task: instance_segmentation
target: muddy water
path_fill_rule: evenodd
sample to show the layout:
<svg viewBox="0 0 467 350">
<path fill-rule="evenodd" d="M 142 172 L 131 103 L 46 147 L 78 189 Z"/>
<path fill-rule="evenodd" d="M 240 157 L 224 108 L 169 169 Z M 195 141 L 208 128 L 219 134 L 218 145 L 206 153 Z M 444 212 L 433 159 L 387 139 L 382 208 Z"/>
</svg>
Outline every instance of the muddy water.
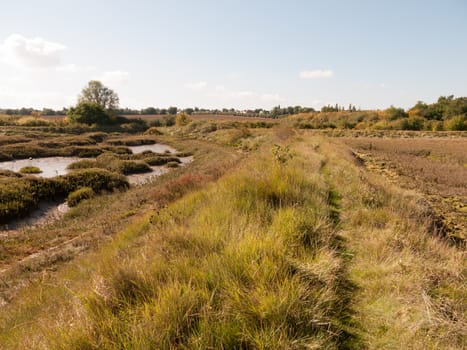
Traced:
<svg viewBox="0 0 467 350">
<path fill-rule="evenodd" d="M 151 151 L 155 153 L 166 153 L 167 151 L 171 153 L 176 153 L 177 151 L 173 148 L 167 145 L 161 144 L 154 144 L 150 145 L 132 146 L 131 146 L 127 148 L 131 149 L 134 154 L 140 153 L 146 151 Z"/>
<path fill-rule="evenodd" d="M 25 159 L 12 161 L 0 162 L 0 169 L 10 170 L 15 172 L 19 172 L 21 168 L 25 167 L 30 166 L 38 167 L 43 172 L 36 175 L 41 177 L 48 178 L 66 174 L 68 172 L 67 167 L 70 164 L 79 160 L 79 158 L 75 157 L 47 157 L 45 158 Z"/>
</svg>

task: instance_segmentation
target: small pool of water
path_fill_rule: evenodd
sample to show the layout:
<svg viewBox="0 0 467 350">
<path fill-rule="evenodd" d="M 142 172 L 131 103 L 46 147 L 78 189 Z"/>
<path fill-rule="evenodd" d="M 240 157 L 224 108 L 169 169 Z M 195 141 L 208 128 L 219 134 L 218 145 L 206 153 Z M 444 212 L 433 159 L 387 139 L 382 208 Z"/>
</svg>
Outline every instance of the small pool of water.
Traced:
<svg viewBox="0 0 467 350">
<path fill-rule="evenodd" d="M 151 145 L 131 146 L 127 147 L 131 149 L 134 154 L 141 153 L 145 151 L 151 151 L 155 153 L 166 153 L 167 150 L 171 153 L 175 153 L 178 151 L 177 150 L 167 145 L 161 144 L 153 144 Z"/>
<path fill-rule="evenodd" d="M 15 172 L 19 172 L 21 168 L 25 167 L 30 166 L 38 167 L 42 172 L 36 175 L 41 177 L 48 178 L 66 174 L 68 172 L 67 167 L 70 164 L 79 160 L 81 158 L 73 157 L 47 157 L 45 158 L 23 159 L 19 160 L 0 162 L 0 169 L 10 170 Z"/>
</svg>

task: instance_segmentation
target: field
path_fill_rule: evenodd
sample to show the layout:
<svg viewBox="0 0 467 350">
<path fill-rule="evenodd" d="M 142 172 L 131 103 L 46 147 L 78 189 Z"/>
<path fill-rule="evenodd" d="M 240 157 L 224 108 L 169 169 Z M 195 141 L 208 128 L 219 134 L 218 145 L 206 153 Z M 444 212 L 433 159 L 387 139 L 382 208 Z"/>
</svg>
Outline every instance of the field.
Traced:
<svg viewBox="0 0 467 350">
<path fill-rule="evenodd" d="M 270 118 L 257 117 L 243 116 L 231 114 L 202 114 L 199 113 L 188 116 L 193 120 L 204 120 L 227 121 L 253 121 L 274 122 L 274 120 Z M 153 115 L 123 115 L 127 118 L 132 119 L 142 119 L 148 121 L 166 118 L 172 116 L 167 114 L 155 114 Z M 51 120 L 62 120 L 67 116 L 63 115 L 55 115 L 53 116 L 45 116 L 44 118 Z"/>
<path fill-rule="evenodd" d="M 216 118 L 190 121 L 187 125 L 152 127 L 151 133 L 93 130 L 75 131 L 61 127 L 5 128 L 0 139 L 0 153 L 5 159 L 55 154 L 68 155 L 83 151 L 93 155 L 78 167 L 92 164 L 94 170 L 125 177 L 121 162 L 149 160 L 131 158 L 125 150 L 130 145 L 154 142 L 170 145 L 179 151 L 179 156 L 193 154 L 193 162 L 172 170 L 144 185 L 102 190 L 71 208 L 63 217 L 41 225 L 0 232 L 0 349 L 460 349 L 466 344 L 465 231 L 467 139 L 458 134 L 411 134 L 382 132 L 383 139 L 359 132 L 324 130 L 319 132 L 293 128 L 288 121 L 265 125 L 261 119 L 246 123 Z M 32 176 L 4 172 L 0 177 L 5 184 Z M 97 161 L 104 152 L 106 161 Z"/>
<path fill-rule="evenodd" d="M 377 172 L 385 174 L 387 178 L 400 184 L 405 188 L 419 191 L 424 194 L 431 206 L 443 221 L 447 234 L 455 236 L 461 235 L 464 240 L 467 228 L 467 138 L 422 138 L 418 137 L 406 138 L 375 138 L 361 137 L 359 138 L 343 138 L 343 142 L 352 147 L 359 159 L 363 160 L 367 167 Z"/>
</svg>

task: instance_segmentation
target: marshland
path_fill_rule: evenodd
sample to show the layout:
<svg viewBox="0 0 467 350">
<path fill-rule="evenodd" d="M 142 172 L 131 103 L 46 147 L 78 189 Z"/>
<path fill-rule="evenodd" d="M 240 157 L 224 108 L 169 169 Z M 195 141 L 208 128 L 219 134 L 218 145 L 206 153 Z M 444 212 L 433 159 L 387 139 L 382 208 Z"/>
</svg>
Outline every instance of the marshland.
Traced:
<svg viewBox="0 0 467 350">
<path fill-rule="evenodd" d="M 458 350 L 467 348 L 467 278 L 466 251 L 467 225 L 467 45 L 467 3 L 463 1 L 334 1 L 304 0 L 290 1 L 109 1 L 16 1 L 1 7 L 0 22 L 0 350 L 154 350 L 268 350 L 334 349 L 339 350 Z"/>
<path fill-rule="evenodd" d="M 115 127 L 110 132 L 97 125 L 76 132 L 77 124 L 46 120 L 47 128 L 8 125 L 0 136 L 2 217 L 0 287 L 2 309 L 0 342 L 7 348 L 228 348 L 328 348 L 395 347 L 418 348 L 461 347 L 465 339 L 465 290 L 464 277 L 465 227 L 461 222 L 464 199 L 466 133 L 418 133 L 340 130 L 306 130 L 291 126 L 295 117 L 278 119 L 272 124 L 251 121 L 195 120 L 185 115 L 179 123 L 129 132 Z M 36 223 L 26 219 L 43 202 L 68 203 L 67 211 Z M 59 174 L 53 159 L 70 160 Z M 158 175 L 136 183 L 130 178 L 148 174 Z M 40 172 L 20 172 L 22 166 L 37 167 Z M 443 176 L 440 163 L 451 168 L 449 177 Z M 15 220 L 27 223 L 5 230 Z M 13 160 L 27 162 L 10 169 Z M 451 198 L 439 203 L 432 198 Z M 58 172 L 47 176 L 50 169 Z"/>
</svg>

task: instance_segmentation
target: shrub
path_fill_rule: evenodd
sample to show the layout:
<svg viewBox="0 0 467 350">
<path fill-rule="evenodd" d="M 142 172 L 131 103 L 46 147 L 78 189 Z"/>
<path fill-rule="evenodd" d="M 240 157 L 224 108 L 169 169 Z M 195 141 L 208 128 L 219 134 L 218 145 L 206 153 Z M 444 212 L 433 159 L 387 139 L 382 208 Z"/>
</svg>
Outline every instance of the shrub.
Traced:
<svg viewBox="0 0 467 350">
<path fill-rule="evenodd" d="M 192 121 L 191 118 L 189 118 L 187 114 L 183 113 L 181 113 L 176 116 L 175 123 L 178 126 L 184 126 L 188 124 Z"/>
<path fill-rule="evenodd" d="M 103 107 L 96 103 L 90 102 L 81 102 L 75 107 L 71 108 L 68 114 L 70 121 L 78 123 L 86 124 L 90 125 L 94 124 L 101 125 L 107 125 L 111 123 L 111 119 L 109 114 Z"/>
<path fill-rule="evenodd" d="M 459 115 L 449 119 L 444 122 L 445 128 L 446 130 L 455 131 L 466 131 L 467 129 L 467 117 L 463 115 Z"/>
<path fill-rule="evenodd" d="M 179 167 L 179 163 L 174 161 L 171 161 L 167 163 L 166 166 L 170 168 L 175 168 Z"/>
<path fill-rule="evenodd" d="M 82 187 L 91 187 L 95 193 L 103 191 L 111 191 L 115 189 L 126 189 L 130 186 L 124 176 L 102 169 L 86 169 L 84 170 L 79 170 L 75 172 L 57 177 L 57 180 L 65 193 L 68 193 Z"/>
<path fill-rule="evenodd" d="M 79 188 L 79 189 L 70 193 L 67 198 L 67 204 L 71 207 L 75 206 L 85 199 L 89 199 L 93 197 L 95 194 L 92 188 L 88 187 L 82 187 L 84 188 Z"/>
<path fill-rule="evenodd" d="M 37 167 L 33 166 L 27 166 L 20 169 L 20 173 L 27 174 L 38 174 L 42 172 L 42 170 Z"/>
<path fill-rule="evenodd" d="M 420 117 L 414 116 L 412 116 L 408 118 L 402 118 L 399 125 L 398 129 L 405 130 L 412 130 L 417 131 L 423 129 L 425 119 Z"/>
<path fill-rule="evenodd" d="M 23 117 L 18 120 L 17 123 L 18 125 L 23 126 L 46 126 L 50 125 L 50 122 L 49 121 L 42 118 L 35 117 L 31 116 L 26 116 L 28 117 Z"/>
<path fill-rule="evenodd" d="M 153 126 L 151 127 L 147 130 L 146 130 L 145 134 L 156 135 L 162 135 L 162 131 L 161 133 L 157 128 L 158 127 Z"/>
<path fill-rule="evenodd" d="M 157 156 L 153 156 L 144 159 L 145 163 L 146 163 L 152 166 L 157 166 L 166 164 L 170 162 L 174 162 L 178 163 L 182 162 L 176 157 Z"/>
<path fill-rule="evenodd" d="M 144 162 L 128 161 L 119 161 L 117 164 L 117 168 L 116 170 L 120 173 L 127 175 L 139 173 L 142 173 L 151 172 L 152 170 L 148 164 Z"/>
</svg>

